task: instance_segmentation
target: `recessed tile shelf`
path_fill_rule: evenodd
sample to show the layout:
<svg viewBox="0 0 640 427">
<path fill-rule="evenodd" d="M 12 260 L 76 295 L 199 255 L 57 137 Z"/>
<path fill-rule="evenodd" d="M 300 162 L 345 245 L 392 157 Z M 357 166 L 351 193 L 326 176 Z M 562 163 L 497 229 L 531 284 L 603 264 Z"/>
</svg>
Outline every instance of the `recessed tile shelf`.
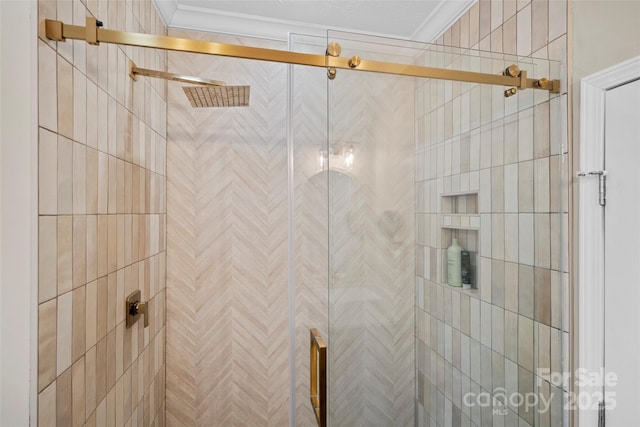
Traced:
<svg viewBox="0 0 640 427">
<path fill-rule="evenodd" d="M 473 271 L 472 280 L 473 288 L 466 290 L 461 287 L 450 286 L 446 283 L 447 261 L 446 251 L 451 242 L 453 237 L 457 237 L 464 248 L 476 254 L 478 250 L 481 220 L 478 209 L 478 192 L 473 190 L 468 192 L 441 193 L 441 212 L 439 216 L 439 224 L 441 231 L 441 241 L 442 261 L 440 275 L 441 283 L 458 292 L 475 297 L 479 297 L 478 280 L 480 276 L 478 260 L 472 259 Z"/>
<path fill-rule="evenodd" d="M 462 192 L 457 192 L 441 193 L 441 197 L 455 197 L 459 196 L 476 195 L 478 194 L 478 191 L 460 191 Z"/>
<path fill-rule="evenodd" d="M 480 230 L 480 216 L 477 214 L 443 214 L 442 217 L 441 227 L 449 229 L 474 230 Z"/>
</svg>

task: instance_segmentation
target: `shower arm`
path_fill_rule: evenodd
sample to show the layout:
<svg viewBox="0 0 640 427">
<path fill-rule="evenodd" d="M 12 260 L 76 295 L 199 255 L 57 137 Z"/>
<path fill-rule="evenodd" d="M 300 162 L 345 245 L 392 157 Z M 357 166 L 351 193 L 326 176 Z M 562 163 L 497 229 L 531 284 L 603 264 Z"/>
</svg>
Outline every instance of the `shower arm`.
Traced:
<svg viewBox="0 0 640 427">
<path fill-rule="evenodd" d="M 335 76 L 335 69 L 347 69 L 424 78 L 428 78 L 505 86 L 513 88 L 505 91 L 505 97 L 515 94 L 514 89 L 523 90 L 528 88 L 545 90 L 555 93 L 560 93 L 560 80 L 535 79 L 528 78 L 526 70 L 519 70 L 514 66 L 508 67 L 504 74 L 490 74 L 375 61 L 363 60 L 356 56 L 348 58 L 338 56 L 329 52 L 325 55 L 318 55 L 211 42 L 173 37 L 110 30 L 102 28 L 102 23 L 91 17 L 86 17 L 86 26 L 69 25 L 57 20 L 44 19 L 44 32 L 48 39 L 62 42 L 66 39 L 83 40 L 90 44 L 107 43 L 168 50 L 284 63 L 329 68 Z M 511 72 L 515 69 L 517 73 Z"/>
<path fill-rule="evenodd" d="M 137 67 L 133 61 L 129 61 L 129 75 L 133 80 L 137 80 L 138 75 L 175 81 L 205 86 L 226 86 L 225 82 L 200 78 L 198 77 L 188 76 L 166 72 L 148 69 Z"/>
</svg>

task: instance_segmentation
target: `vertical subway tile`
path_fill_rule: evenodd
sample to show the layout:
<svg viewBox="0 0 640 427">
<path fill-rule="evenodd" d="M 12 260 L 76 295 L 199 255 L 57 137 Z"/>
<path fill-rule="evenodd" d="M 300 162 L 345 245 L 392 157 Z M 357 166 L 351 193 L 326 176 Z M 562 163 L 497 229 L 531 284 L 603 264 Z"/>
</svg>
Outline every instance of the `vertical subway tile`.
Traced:
<svg viewBox="0 0 640 427">
<path fill-rule="evenodd" d="M 518 208 L 520 213 L 530 212 L 534 211 L 534 161 L 526 161 L 518 164 Z"/>
<path fill-rule="evenodd" d="M 517 364 L 513 361 L 507 358 L 505 361 L 504 369 L 505 377 L 505 390 L 507 396 L 516 396 L 518 392 L 518 368 Z M 513 411 L 514 409 L 517 413 L 518 408 L 512 399 L 507 399 L 507 403 L 509 408 Z M 508 426 L 512 425 L 516 426 L 518 424 L 507 424 Z"/>
<path fill-rule="evenodd" d="M 531 51 L 534 52 L 547 45 L 548 27 L 549 18 L 548 13 L 550 0 L 533 0 L 531 4 Z"/>
<path fill-rule="evenodd" d="M 71 64 L 65 60 L 62 56 L 58 56 L 57 65 L 57 85 L 58 91 L 57 95 L 58 125 L 58 130 L 59 134 L 70 139 L 73 138 L 73 87 L 73 70 Z M 65 43 L 59 43 L 59 46 L 63 46 Z"/>
<path fill-rule="evenodd" d="M 533 371 L 534 355 L 534 351 L 533 320 L 523 316 L 520 316 L 518 320 L 518 364 L 522 367 L 530 371 Z"/>
<path fill-rule="evenodd" d="M 86 214 L 94 214 L 94 215 L 98 213 L 98 175 L 99 171 L 98 166 L 98 151 L 92 148 L 87 148 L 86 153 L 86 194 L 85 198 L 86 202 Z"/>
<path fill-rule="evenodd" d="M 504 168 L 501 166 L 497 167 L 493 167 L 491 170 L 491 212 L 496 213 L 504 212 L 504 200 L 505 196 L 504 187 Z"/>
<path fill-rule="evenodd" d="M 533 138 L 534 136 L 534 157 L 537 159 L 543 157 L 548 157 L 550 154 L 550 106 L 549 102 L 544 102 L 534 106 L 534 116 L 536 125 L 534 131 Z M 533 3 L 535 4 L 541 1 L 537 0 Z"/>
<path fill-rule="evenodd" d="M 105 214 L 108 212 L 109 168 L 109 156 L 103 152 L 98 152 L 97 179 L 97 212 L 101 214 Z"/>
<path fill-rule="evenodd" d="M 550 192 L 549 187 L 550 183 L 549 166 L 549 157 L 541 158 L 534 161 L 534 206 L 536 212 L 549 212 L 550 206 Z"/>
<path fill-rule="evenodd" d="M 96 371 L 95 375 L 96 389 L 96 402 L 98 402 L 98 410 L 100 407 L 100 403 L 106 395 L 107 389 L 107 359 L 106 355 L 107 351 L 106 347 L 107 343 L 107 339 L 106 336 L 97 342 L 96 349 Z"/>
<path fill-rule="evenodd" d="M 519 256 L 519 261 L 521 264 L 534 265 L 534 214 L 519 214 L 518 225 Z"/>
<path fill-rule="evenodd" d="M 532 50 L 532 35 L 531 28 L 532 30 L 531 13 L 531 5 L 529 5 L 518 11 L 517 16 L 517 54 L 520 56 L 527 56 L 531 54 Z"/>
<path fill-rule="evenodd" d="M 566 174 L 560 156 L 554 155 L 549 158 L 549 212 L 562 212 L 562 193 L 566 187 L 564 174 Z"/>
<path fill-rule="evenodd" d="M 546 325 L 550 325 L 551 321 L 551 271 L 547 269 L 536 268 L 534 273 L 535 289 L 535 319 L 540 322 Z"/>
<path fill-rule="evenodd" d="M 533 372 L 525 368 L 521 367 L 519 368 L 518 385 L 520 395 L 524 396 L 531 395 L 535 390 Z M 535 408 L 533 408 L 529 405 L 521 404 L 518 409 L 520 417 L 529 425 L 534 425 L 535 412 Z"/>
<path fill-rule="evenodd" d="M 127 123 L 127 112 L 124 106 L 118 104 L 116 108 L 116 155 L 118 159 L 125 160 L 125 135 Z"/>
<path fill-rule="evenodd" d="M 56 355 L 57 337 L 56 333 L 57 329 L 56 325 L 57 313 L 57 300 L 53 299 L 39 305 L 38 310 L 38 390 L 41 391 L 55 380 L 56 376 Z"/>
<path fill-rule="evenodd" d="M 57 216 L 57 291 L 58 295 L 62 294 L 72 289 L 73 282 L 72 277 L 73 249 L 73 227 L 72 216 Z"/>
<path fill-rule="evenodd" d="M 98 281 L 92 281 L 86 285 L 86 292 L 85 299 L 86 303 L 85 310 L 85 351 L 88 351 L 90 348 L 95 346 L 97 342 L 97 327 Z"/>
<path fill-rule="evenodd" d="M 109 127 L 108 116 L 108 99 L 106 94 L 102 87 L 99 86 L 97 92 L 97 144 L 98 150 L 103 153 L 108 153 L 109 146 L 108 145 L 108 131 Z M 101 45 L 98 49 L 106 48 L 107 45 Z"/>
<path fill-rule="evenodd" d="M 507 20 L 509 18 L 515 15 L 517 10 L 516 5 L 517 1 L 515 0 L 503 0 L 502 3 L 502 11 L 503 19 Z"/>
<path fill-rule="evenodd" d="M 523 316 L 530 318 L 534 318 L 534 271 L 532 266 L 520 265 L 519 270 L 519 313 Z"/>
<path fill-rule="evenodd" d="M 97 272 L 97 277 L 104 277 L 108 272 L 108 242 L 109 238 L 108 233 L 108 215 L 97 215 L 97 252 L 96 256 Z"/>
<path fill-rule="evenodd" d="M 86 119 L 86 145 L 94 149 L 98 149 L 98 129 L 99 125 L 98 112 L 98 88 L 92 80 L 87 79 Z M 94 51 L 92 48 L 90 51 Z"/>
<path fill-rule="evenodd" d="M 56 427 L 56 388 L 57 385 L 55 380 L 45 389 L 40 392 L 38 396 L 38 427 Z"/>
<path fill-rule="evenodd" d="M 89 282 L 95 280 L 98 276 L 97 266 L 98 260 L 97 261 L 98 251 L 98 215 L 86 215 L 86 275 L 85 282 Z"/>
<path fill-rule="evenodd" d="M 107 275 L 107 304 L 108 302 L 107 311 L 107 332 L 111 331 L 115 328 L 116 324 L 116 317 L 117 315 L 116 310 L 119 305 L 117 299 L 117 284 L 116 273 L 114 272 Z"/>
<path fill-rule="evenodd" d="M 491 31 L 495 30 L 501 26 L 503 22 L 503 0 L 491 0 Z"/>
<path fill-rule="evenodd" d="M 493 305 L 492 310 L 492 337 L 491 341 L 492 345 L 492 350 L 500 354 L 504 354 L 504 309 L 498 306 Z"/>
<path fill-rule="evenodd" d="M 120 269 L 125 266 L 125 249 L 126 239 L 131 236 L 125 236 L 125 215 L 117 215 L 116 222 L 116 252 L 117 268 Z"/>
<path fill-rule="evenodd" d="M 97 295 L 96 328 L 96 340 L 99 341 L 103 339 L 107 332 L 107 320 L 108 298 L 108 280 L 106 275 L 97 279 Z"/>
<path fill-rule="evenodd" d="M 87 44 L 81 41 L 74 40 L 72 41 L 73 55 L 73 63 L 75 67 L 83 73 L 86 73 L 86 56 Z M 82 2 L 76 0 L 72 2 L 73 4 L 73 19 L 72 23 L 75 25 L 84 25 L 87 14 L 86 6 L 86 2 Z"/>
<path fill-rule="evenodd" d="M 108 97 L 107 102 L 108 103 L 107 107 L 108 111 L 107 120 L 107 136 L 108 154 L 115 157 L 117 152 L 117 104 L 115 99 L 111 97 Z M 113 45 L 109 45 L 110 48 Z"/>
<path fill-rule="evenodd" d="M 519 259 L 519 250 L 518 227 L 519 227 L 518 220 L 518 214 L 504 214 L 504 257 L 505 261 L 517 263 Z"/>
<path fill-rule="evenodd" d="M 551 367 L 550 354 L 551 356 L 550 347 L 550 327 L 544 324 L 540 323 L 536 323 L 536 326 L 538 329 L 537 339 L 535 345 L 536 345 L 537 355 L 536 360 L 537 364 L 537 368 L 543 372 L 549 372 Z"/>
<path fill-rule="evenodd" d="M 106 341 L 106 389 L 110 391 L 115 384 L 116 380 L 116 333 L 115 328 L 107 334 Z"/>
<path fill-rule="evenodd" d="M 93 413 L 96 407 L 96 346 L 92 346 L 87 352 L 85 356 L 85 409 L 87 415 Z"/>
<path fill-rule="evenodd" d="M 73 209 L 73 143 L 69 139 L 59 136 L 58 139 L 58 166 L 57 164 L 58 176 L 57 182 L 58 184 L 58 188 L 57 192 L 58 196 L 58 214 L 71 214 Z"/>
<path fill-rule="evenodd" d="M 39 39 L 38 44 L 38 77 L 39 81 L 38 90 L 38 111 L 39 125 L 51 131 L 56 132 L 58 128 L 57 99 L 57 56 L 55 51 L 46 43 Z"/>
<path fill-rule="evenodd" d="M 56 297 L 57 293 L 57 224 L 56 217 L 52 216 L 39 216 L 39 223 L 38 263 L 38 302 L 44 302 Z"/>
<path fill-rule="evenodd" d="M 73 363 L 77 360 L 84 354 L 86 349 L 85 345 L 86 333 L 86 287 L 82 286 L 73 290 L 72 295 L 72 346 L 71 350 Z"/>
<path fill-rule="evenodd" d="M 86 233 L 86 224 L 87 226 L 86 216 L 82 215 L 73 216 L 73 287 L 75 288 L 86 284 L 86 261 L 87 255 L 86 246 L 87 242 Z"/>
<path fill-rule="evenodd" d="M 549 1 L 548 8 L 549 23 L 548 24 L 548 40 L 552 41 L 561 36 L 567 32 L 567 2 L 561 1 Z"/>
<path fill-rule="evenodd" d="M 504 313 L 505 317 L 504 322 L 504 353 L 505 357 L 517 363 L 518 359 L 518 315 L 510 311 L 506 310 Z"/>
<path fill-rule="evenodd" d="M 505 116 L 504 125 L 504 162 L 506 165 L 518 162 L 518 119 L 519 115 L 516 113 Z"/>
<path fill-rule="evenodd" d="M 519 267 L 517 263 L 509 262 L 505 262 L 505 271 L 504 275 L 505 289 L 505 303 L 504 305 L 505 309 L 517 313 L 518 311 L 519 285 L 518 277 L 519 271 Z"/>
<path fill-rule="evenodd" d="M 118 159 L 116 163 L 116 213 L 120 214 L 125 213 L 124 203 L 125 199 L 125 161 Z"/>
<path fill-rule="evenodd" d="M 533 159 L 534 139 L 534 113 L 532 107 L 519 112 L 518 133 L 518 161 L 524 161 Z"/>
<path fill-rule="evenodd" d="M 112 272 L 116 270 L 117 266 L 117 215 L 107 215 L 107 238 L 108 242 L 107 255 L 107 271 Z"/>
<path fill-rule="evenodd" d="M 86 171 L 86 146 L 78 143 L 73 143 L 72 153 L 73 159 L 73 174 L 72 182 L 73 188 L 72 192 L 73 206 L 73 214 L 82 214 L 86 213 L 86 180 L 87 176 Z"/>
<path fill-rule="evenodd" d="M 550 241 L 551 237 L 550 232 L 550 214 L 535 214 L 535 265 L 544 268 L 550 268 L 550 260 L 551 246 Z"/>
<path fill-rule="evenodd" d="M 58 206 L 57 185 L 58 169 L 58 155 L 57 136 L 53 133 L 45 129 L 40 128 L 39 133 L 38 172 L 39 214 L 50 215 L 57 214 Z"/>
<path fill-rule="evenodd" d="M 68 292 L 58 297 L 57 312 L 57 374 L 59 375 L 71 366 L 72 358 L 72 292 Z"/>
<path fill-rule="evenodd" d="M 480 5 L 477 3 L 470 8 L 469 13 L 469 46 L 472 47 L 476 46 L 480 39 L 479 35 L 480 29 L 480 18 L 479 14 L 480 10 Z"/>
<path fill-rule="evenodd" d="M 87 119 L 87 92 L 86 77 L 78 68 L 74 68 L 73 73 L 73 140 L 86 145 Z"/>
<path fill-rule="evenodd" d="M 73 427 L 82 427 L 86 419 L 85 408 L 85 360 L 83 356 L 72 365 L 72 423 Z"/>
<path fill-rule="evenodd" d="M 557 271 L 552 270 L 551 273 L 550 294 L 551 302 L 551 326 L 558 329 L 562 329 L 562 317 L 565 304 L 563 300 L 562 277 L 562 273 Z"/>
<path fill-rule="evenodd" d="M 479 0 L 479 37 L 480 40 L 484 39 L 491 31 L 491 0 Z"/>
<path fill-rule="evenodd" d="M 563 235 L 564 229 L 567 228 L 567 224 L 562 224 L 563 215 L 555 214 L 549 214 L 550 226 L 550 268 L 559 271 L 564 270 L 564 259 L 567 259 L 562 252 L 562 242 L 569 240 Z"/>
<path fill-rule="evenodd" d="M 60 374 L 56 381 L 57 396 L 56 425 L 61 426 L 72 426 L 72 369 L 68 369 L 61 374 Z"/>
<path fill-rule="evenodd" d="M 492 259 L 491 262 L 491 303 L 496 306 L 500 307 L 504 307 L 504 263 L 502 260 Z"/>
<path fill-rule="evenodd" d="M 505 250 L 505 233 L 504 214 L 492 214 L 491 217 L 491 257 L 498 260 L 504 260 Z"/>
<path fill-rule="evenodd" d="M 469 48 L 469 34 L 470 26 L 469 22 L 470 16 L 469 11 L 460 18 L 460 47 L 465 48 Z"/>
<path fill-rule="evenodd" d="M 504 22 L 502 31 L 503 41 L 503 49 L 504 53 L 509 54 L 515 55 L 517 51 L 517 20 L 515 15 L 509 19 Z"/>
</svg>

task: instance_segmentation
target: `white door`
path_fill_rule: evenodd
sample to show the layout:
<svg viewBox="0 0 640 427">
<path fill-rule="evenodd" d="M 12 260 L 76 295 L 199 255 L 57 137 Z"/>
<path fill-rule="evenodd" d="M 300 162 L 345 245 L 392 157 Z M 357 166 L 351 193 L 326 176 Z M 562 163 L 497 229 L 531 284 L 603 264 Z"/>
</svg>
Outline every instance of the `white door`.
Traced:
<svg viewBox="0 0 640 427">
<path fill-rule="evenodd" d="M 640 79 L 606 91 L 605 148 L 605 169 L 607 173 L 607 200 L 604 212 L 605 259 L 604 304 L 605 313 L 604 338 L 604 360 L 605 372 L 615 373 L 618 377 L 614 384 L 605 384 L 605 392 L 615 393 L 615 408 L 606 412 L 606 425 L 614 427 L 637 427 L 640 423 Z"/>
</svg>

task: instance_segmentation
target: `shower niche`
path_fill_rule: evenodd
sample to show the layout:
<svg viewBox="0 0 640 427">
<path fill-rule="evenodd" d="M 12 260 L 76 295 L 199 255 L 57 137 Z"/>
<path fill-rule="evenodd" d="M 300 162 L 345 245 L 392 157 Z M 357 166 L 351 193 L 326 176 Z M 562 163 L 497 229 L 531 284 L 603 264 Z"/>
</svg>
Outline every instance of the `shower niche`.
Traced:
<svg viewBox="0 0 640 427">
<path fill-rule="evenodd" d="M 448 286 L 452 289 L 473 295 L 479 293 L 479 269 L 477 263 L 477 255 L 479 250 L 480 228 L 481 221 L 478 209 L 478 191 L 462 191 L 461 192 L 441 193 L 440 231 L 441 235 L 441 267 L 438 273 L 439 282 L 443 285 L 448 285 L 447 281 L 448 265 L 447 249 L 452 244 L 453 238 L 457 238 L 460 246 L 470 254 L 470 265 L 471 289 L 465 289 L 461 287 Z"/>
</svg>

